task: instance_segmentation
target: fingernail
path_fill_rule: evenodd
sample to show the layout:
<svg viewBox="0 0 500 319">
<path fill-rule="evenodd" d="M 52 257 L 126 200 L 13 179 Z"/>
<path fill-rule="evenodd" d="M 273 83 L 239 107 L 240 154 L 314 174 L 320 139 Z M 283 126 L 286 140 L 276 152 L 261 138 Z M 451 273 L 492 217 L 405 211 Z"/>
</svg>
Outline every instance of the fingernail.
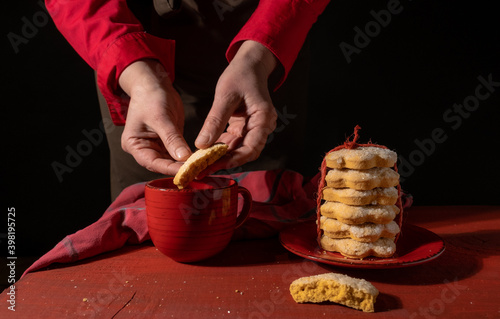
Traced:
<svg viewBox="0 0 500 319">
<path fill-rule="evenodd" d="M 209 144 L 210 140 L 210 134 L 209 134 L 205 131 L 201 131 L 196 140 L 196 144 L 202 145 L 206 145 Z"/>
<path fill-rule="evenodd" d="M 178 159 L 180 159 L 187 158 L 185 157 L 189 156 L 190 152 L 185 148 L 179 148 L 178 150 L 177 148 L 176 155 Z"/>
</svg>

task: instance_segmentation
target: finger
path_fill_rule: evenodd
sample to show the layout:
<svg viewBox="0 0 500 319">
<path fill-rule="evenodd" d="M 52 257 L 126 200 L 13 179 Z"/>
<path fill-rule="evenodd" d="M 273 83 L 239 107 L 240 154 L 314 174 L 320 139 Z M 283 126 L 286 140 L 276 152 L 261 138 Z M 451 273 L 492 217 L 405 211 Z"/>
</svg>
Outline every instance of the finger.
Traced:
<svg viewBox="0 0 500 319">
<path fill-rule="evenodd" d="M 218 93 L 222 90 L 217 90 L 212 107 L 207 116 L 203 126 L 195 142 L 196 147 L 202 149 L 209 147 L 215 143 L 215 142 L 224 131 L 229 120 L 235 109 L 237 109 L 241 102 L 242 99 L 233 94 L 228 94 Z"/>
<path fill-rule="evenodd" d="M 246 118 L 240 117 L 231 117 L 229 120 L 229 124 L 226 130 L 229 134 L 230 133 L 235 136 L 242 137 L 245 135 L 246 123 Z"/>
<path fill-rule="evenodd" d="M 221 170 L 228 170 L 237 166 L 232 159 L 231 152 L 234 150 L 240 145 L 243 138 L 239 136 L 235 136 L 229 133 L 225 132 L 220 137 L 217 142 L 225 143 L 228 147 L 228 153 L 223 157 L 207 167 L 207 168 L 198 174 L 197 179 L 200 179 L 206 176 L 214 173 Z"/>
<path fill-rule="evenodd" d="M 206 168 L 203 172 L 198 175 L 199 178 L 216 172 L 222 170 L 228 170 L 242 165 L 248 162 L 250 162 L 258 158 L 262 151 L 265 145 L 265 138 L 261 145 L 257 145 L 256 147 L 247 145 L 243 143 L 238 143 L 240 146 L 231 152 L 227 154 L 222 158 Z M 241 138 L 236 138 L 233 142 L 241 141 Z"/>
<path fill-rule="evenodd" d="M 242 165 L 255 160 L 259 157 L 267 142 L 267 138 L 276 127 L 275 121 L 271 115 L 258 114 L 260 115 L 254 115 L 254 119 L 249 121 L 249 128 L 250 128 L 244 137 L 235 136 L 229 133 L 223 133 L 218 141 L 226 143 L 231 151 L 222 158 L 208 167 L 198 175 L 199 180 L 203 177 L 221 170 L 228 170 Z"/>
<path fill-rule="evenodd" d="M 140 125 L 132 122 L 128 122 L 122 135 L 121 139 L 122 149 L 132 155 L 138 164 L 151 171 L 161 173 L 167 175 L 175 175 L 182 164 L 177 162 L 172 158 L 163 145 L 163 141 L 159 137 L 157 133 L 150 131 L 145 131 L 140 129 Z"/>
<path fill-rule="evenodd" d="M 166 175 L 174 176 L 182 165 L 183 164 L 167 158 L 162 157 L 161 153 L 151 148 L 139 148 L 141 149 L 136 149 L 131 153 L 138 164 L 153 172 L 160 173 Z"/>
<path fill-rule="evenodd" d="M 214 163 L 210 165 L 202 171 L 197 175 L 196 179 L 201 179 L 216 172 L 223 170 L 227 170 L 231 168 L 228 167 L 230 156 L 231 155 L 227 154 L 226 155 L 218 160 Z"/>
<path fill-rule="evenodd" d="M 227 165 L 230 167 L 236 167 L 255 160 L 259 157 L 266 144 L 268 136 L 273 132 L 276 126 L 276 121 L 273 115 L 264 112 L 260 112 L 251 116 L 248 121 L 246 134 L 243 138 L 239 147 L 232 152 L 230 161 Z"/>
<path fill-rule="evenodd" d="M 157 133 L 163 144 L 170 155 L 174 159 L 178 161 L 185 161 L 192 153 L 187 143 L 181 134 L 182 130 L 178 129 L 176 125 L 169 121 L 165 121 L 161 126 L 157 128 L 153 128 Z"/>
<path fill-rule="evenodd" d="M 222 134 L 219 140 L 229 145 L 230 152 L 224 158 L 208 167 L 203 173 L 206 174 L 211 174 L 217 171 L 230 169 L 255 160 L 259 157 L 266 144 L 268 136 L 273 132 L 276 127 L 277 114 L 272 104 L 264 103 L 261 109 L 270 111 L 258 111 L 251 115 L 248 120 L 243 137 L 235 136 L 227 132 Z"/>
<path fill-rule="evenodd" d="M 217 139 L 216 143 L 223 143 L 227 145 L 228 145 L 228 152 L 230 152 L 238 147 L 243 139 L 243 137 L 241 136 L 236 136 L 230 133 L 226 132 L 225 132 L 223 133 L 222 133 L 218 140 Z"/>
<path fill-rule="evenodd" d="M 225 156 L 209 166 L 198 175 L 197 179 L 200 179 L 208 175 L 213 174 L 219 171 L 225 171 L 242 165 L 246 163 L 245 155 L 239 154 L 241 152 L 238 150 L 226 155 Z"/>
</svg>

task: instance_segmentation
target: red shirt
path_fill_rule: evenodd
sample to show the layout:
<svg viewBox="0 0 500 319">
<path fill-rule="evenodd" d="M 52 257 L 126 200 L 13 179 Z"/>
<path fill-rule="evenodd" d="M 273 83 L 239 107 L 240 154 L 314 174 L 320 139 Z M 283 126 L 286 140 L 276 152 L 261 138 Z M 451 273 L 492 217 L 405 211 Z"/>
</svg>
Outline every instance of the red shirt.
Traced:
<svg viewBox="0 0 500 319">
<path fill-rule="evenodd" d="M 97 73 L 97 83 L 109 106 L 112 119 L 116 125 L 124 125 L 128 106 L 128 99 L 118 85 L 118 79 L 122 71 L 133 62 L 141 59 L 150 58 L 160 61 L 167 71 L 172 81 L 174 81 L 174 63 L 175 41 L 156 37 L 144 32 L 144 28 L 129 9 L 125 0 L 92 0 L 84 1 L 62 0 L 46 0 L 46 6 L 59 30 L 78 53 Z M 330 0 L 261 0 L 254 13 L 232 41 L 226 53 L 227 60 L 231 61 L 243 40 L 254 40 L 264 45 L 275 55 L 282 65 L 285 72 L 280 84 L 284 81 L 296 58 L 312 25 L 325 8 Z"/>
</svg>

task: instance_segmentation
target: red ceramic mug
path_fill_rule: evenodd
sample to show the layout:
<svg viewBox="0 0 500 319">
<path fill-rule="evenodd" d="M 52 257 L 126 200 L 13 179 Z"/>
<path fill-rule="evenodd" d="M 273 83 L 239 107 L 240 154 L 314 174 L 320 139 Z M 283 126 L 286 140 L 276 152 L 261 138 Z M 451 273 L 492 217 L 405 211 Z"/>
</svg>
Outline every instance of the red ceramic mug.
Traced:
<svg viewBox="0 0 500 319">
<path fill-rule="evenodd" d="M 201 180 L 196 180 L 190 183 L 188 188 L 180 189 L 173 183 L 173 178 L 167 178 L 150 181 L 145 185 L 145 196 L 148 228 L 151 239 L 158 250 L 167 256 L 178 262 L 195 262 L 211 257 L 224 249 L 230 241 L 235 229 L 241 226 L 247 220 L 252 200 L 250 192 L 237 184 L 235 180 L 219 177 L 207 177 Z M 241 211 L 238 215 L 238 199 L 240 193 L 243 199 Z"/>
</svg>

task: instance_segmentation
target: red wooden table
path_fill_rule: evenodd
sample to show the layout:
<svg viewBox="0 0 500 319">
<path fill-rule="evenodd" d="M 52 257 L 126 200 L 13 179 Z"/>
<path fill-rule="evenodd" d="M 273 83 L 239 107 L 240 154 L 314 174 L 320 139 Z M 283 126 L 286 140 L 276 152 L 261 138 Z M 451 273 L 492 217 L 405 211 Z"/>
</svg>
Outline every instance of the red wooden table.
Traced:
<svg viewBox="0 0 500 319">
<path fill-rule="evenodd" d="M 440 257 L 427 263 L 411 267 L 394 269 L 349 269 L 308 261 L 285 250 L 276 238 L 231 243 L 227 249 L 215 258 L 195 264 L 181 264 L 172 261 L 157 251 L 150 242 L 142 245 L 125 247 L 119 250 L 73 264 L 53 266 L 49 269 L 28 274 L 15 284 L 16 312 L 8 310 L 9 288 L 3 291 L 0 303 L 0 318 L 221 318 L 324 318 L 328 317 L 349 318 L 500 318 L 500 207 L 482 206 L 448 207 L 414 207 L 408 210 L 407 222 L 429 229 L 443 238 L 447 248 Z M 287 290 L 293 279 L 326 272 L 337 272 L 369 280 L 380 290 L 375 313 L 369 314 L 331 303 L 315 304 L 296 304 Z"/>
</svg>

